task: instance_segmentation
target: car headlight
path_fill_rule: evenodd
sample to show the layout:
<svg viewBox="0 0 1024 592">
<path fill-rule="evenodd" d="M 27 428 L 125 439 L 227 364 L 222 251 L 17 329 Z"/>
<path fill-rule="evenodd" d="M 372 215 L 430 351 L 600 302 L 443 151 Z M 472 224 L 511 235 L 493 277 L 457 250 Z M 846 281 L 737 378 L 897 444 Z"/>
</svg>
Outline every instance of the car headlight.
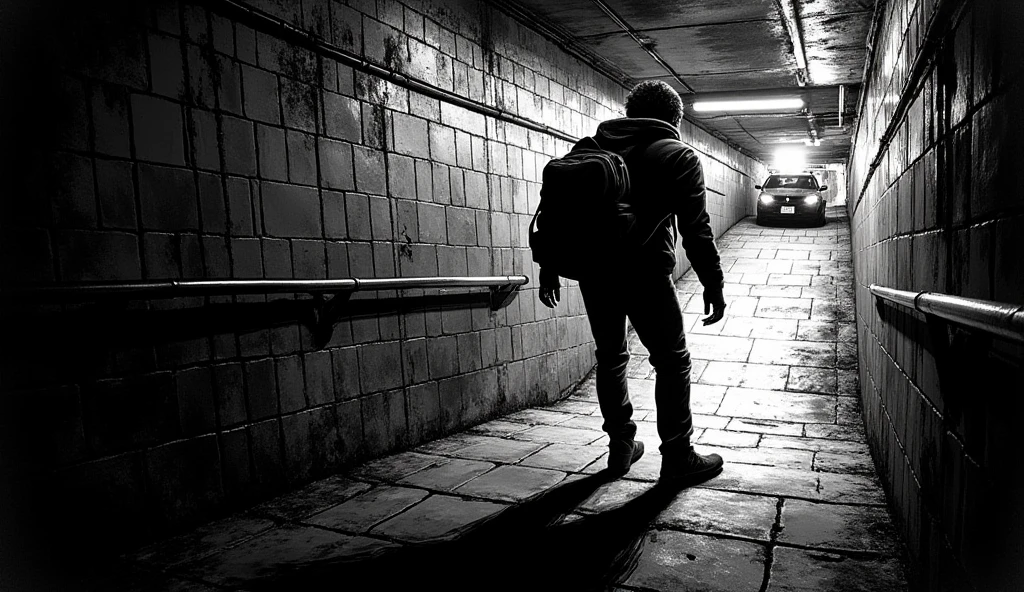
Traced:
<svg viewBox="0 0 1024 592">
<path fill-rule="evenodd" d="M 817 195 L 810 195 L 805 198 L 805 203 L 808 204 L 815 204 L 819 200 L 819 196 Z"/>
<path fill-rule="evenodd" d="M 762 192 L 759 196 L 759 199 L 762 203 L 767 205 L 773 203 L 773 198 L 771 195 Z"/>
</svg>

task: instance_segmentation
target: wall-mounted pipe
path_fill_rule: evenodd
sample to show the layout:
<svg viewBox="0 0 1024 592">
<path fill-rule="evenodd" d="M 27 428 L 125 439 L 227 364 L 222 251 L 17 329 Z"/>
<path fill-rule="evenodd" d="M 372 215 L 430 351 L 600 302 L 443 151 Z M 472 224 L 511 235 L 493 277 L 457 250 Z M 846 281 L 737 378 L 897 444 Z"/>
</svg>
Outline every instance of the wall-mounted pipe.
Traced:
<svg viewBox="0 0 1024 592">
<path fill-rule="evenodd" d="M 108 282 L 46 285 L 5 289 L 5 295 L 12 298 L 43 302 L 77 302 L 98 299 L 154 299 L 172 297 L 297 293 L 317 294 L 380 290 L 490 287 L 521 286 L 529 282 L 525 275 L 468 277 L 454 276 L 393 278 L 293 279 L 176 280 Z"/>
<path fill-rule="evenodd" d="M 881 299 L 953 322 L 977 329 L 1017 343 L 1024 343 L 1024 305 L 1015 305 L 961 297 L 939 293 L 902 291 L 873 284 L 869 288 L 872 294 Z"/>
</svg>

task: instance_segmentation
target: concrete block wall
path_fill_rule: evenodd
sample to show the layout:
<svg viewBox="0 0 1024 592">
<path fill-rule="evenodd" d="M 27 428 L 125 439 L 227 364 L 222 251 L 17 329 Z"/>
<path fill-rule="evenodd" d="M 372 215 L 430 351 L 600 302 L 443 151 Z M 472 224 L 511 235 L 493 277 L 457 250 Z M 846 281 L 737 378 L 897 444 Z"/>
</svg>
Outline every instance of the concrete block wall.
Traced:
<svg viewBox="0 0 1024 592">
<path fill-rule="evenodd" d="M 424 95 L 294 44 L 215 3 L 160 2 L 70 6 L 58 14 L 29 13 L 18 49 L 38 66 L 24 72 L 12 126 L 22 143 L 6 164 L 25 168 L 4 206 L 5 284 L 182 278 L 313 278 L 520 274 L 537 278 L 527 245 L 527 227 L 537 203 L 541 168 L 570 145 L 561 139 Z M 577 288 L 570 284 L 554 313 L 539 304 L 532 284 L 507 308 L 392 312 L 343 319 L 326 348 L 317 349 L 303 324 L 223 332 L 154 342 L 151 337 L 119 341 L 84 335 L 42 338 L 30 327 L 8 333 L 3 364 L 4 471 L 35 496 L 46 515 L 81 532 L 101 530 L 124 546 L 260 500 L 356 462 L 415 445 L 517 408 L 555 400 L 589 372 L 594 363 L 592 340 Z M 251 5 L 330 45 L 452 93 L 576 136 L 593 133 L 599 120 L 620 116 L 626 90 L 483 2 L 373 0 L 281 2 L 253 0 Z M 682 135 L 702 154 L 716 234 L 751 211 L 760 165 L 686 123 Z M 210 305 L 259 307 L 280 297 L 243 296 L 130 303 L 129 308 L 170 314 Z M 25 314 L 50 316 L 59 327 L 60 307 L 31 307 Z M 397 294 L 359 294 L 364 300 Z"/>
<path fill-rule="evenodd" d="M 877 305 L 867 288 L 873 283 L 909 291 L 931 291 L 1019 305 L 1024 304 L 1024 184 L 1021 180 L 1024 85 L 1021 81 L 1024 5 L 1010 0 L 965 1 L 901 0 L 885 3 L 877 33 L 870 43 L 875 48 L 849 168 L 849 194 L 855 267 L 861 393 L 869 441 L 911 556 L 915 590 L 1013 590 L 1024 581 L 1024 485 L 1019 468 L 1024 446 L 1017 434 L 1022 408 L 1021 391 L 1024 348 L 977 331 L 964 331 L 913 311 Z"/>
</svg>

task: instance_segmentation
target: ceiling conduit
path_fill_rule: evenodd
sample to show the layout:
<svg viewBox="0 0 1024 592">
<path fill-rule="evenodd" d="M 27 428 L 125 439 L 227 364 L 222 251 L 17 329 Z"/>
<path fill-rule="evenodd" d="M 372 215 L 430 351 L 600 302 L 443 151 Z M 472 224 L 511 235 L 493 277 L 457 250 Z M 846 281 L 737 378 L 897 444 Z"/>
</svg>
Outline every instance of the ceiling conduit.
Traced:
<svg viewBox="0 0 1024 592">
<path fill-rule="evenodd" d="M 793 53 L 797 66 L 797 84 L 802 87 L 806 86 L 811 82 L 802 35 L 802 29 L 794 0 L 775 0 L 776 7 L 779 12 L 790 41 Z M 814 115 L 809 105 L 804 112 L 806 118 L 809 136 L 811 145 L 818 145 L 819 136 Z"/>
<path fill-rule="evenodd" d="M 639 34 L 634 28 L 627 23 L 609 6 L 602 0 L 593 0 L 591 1 L 616 24 L 626 32 L 638 45 L 642 49 L 648 54 L 664 69 L 689 93 L 695 93 L 694 89 L 687 84 L 681 77 L 657 52 L 654 48 L 655 44 L 651 39 L 642 37 Z"/>
</svg>

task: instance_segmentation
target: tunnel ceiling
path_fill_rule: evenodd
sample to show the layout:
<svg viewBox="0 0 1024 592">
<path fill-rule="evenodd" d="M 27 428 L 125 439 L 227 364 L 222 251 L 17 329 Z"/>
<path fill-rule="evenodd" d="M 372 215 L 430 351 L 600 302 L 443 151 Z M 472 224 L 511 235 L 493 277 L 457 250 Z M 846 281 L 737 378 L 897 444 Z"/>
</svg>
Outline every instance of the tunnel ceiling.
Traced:
<svg viewBox="0 0 1024 592">
<path fill-rule="evenodd" d="M 779 147 L 805 147 L 808 163 L 845 162 L 848 156 L 874 0 L 682 0 L 655 2 L 642 0 L 503 0 L 493 2 L 532 20 L 542 29 L 561 38 L 563 44 L 628 84 L 646 79 L 663 79 L 679 91 L 686 107 L 687 118 L 770 165 Z M 770 97 L 802 97 L 806 110 L 777 113 L 698 113 L 691 109 L 695 100 Z M 840 125 L 840 86 L 845 94 Z M 805 146 L 816 136 L 819 146 Z"/>
</svg>

